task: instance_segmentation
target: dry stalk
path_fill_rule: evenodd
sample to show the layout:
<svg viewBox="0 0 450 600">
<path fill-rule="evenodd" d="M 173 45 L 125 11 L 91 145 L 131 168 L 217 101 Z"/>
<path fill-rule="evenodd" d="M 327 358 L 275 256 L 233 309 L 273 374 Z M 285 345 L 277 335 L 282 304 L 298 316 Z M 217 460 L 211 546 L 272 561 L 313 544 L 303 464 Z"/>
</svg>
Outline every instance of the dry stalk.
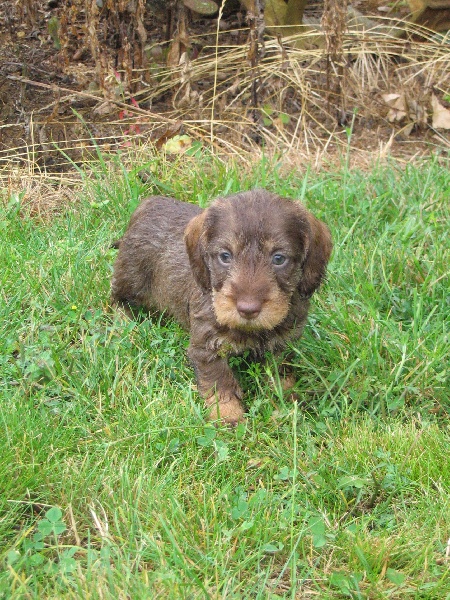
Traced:
<svg viewBox="0 0 450 600">
<path fill-rule="evenodd" d="M 258 96 L 259 80 L 259 74 L 258 69 L 260 61 L 264 56 L 265 52 L 264 41 L 263 37 L 265 26 L 263 7 L 263 0 L 253 0 L 251 7 L 247 14 L 247 18 L 249 25 L 249 48 L 247 58 L 251 66 L 252 76 L 252 111 L 254 123 L 258 121 L 257 109 L 259 102 Z"/>
<path fill-rule="evenodd" d="M 321 24 L 325 35 L 327 68 L 327 100 L 330 108 L 333 98 L 338 116 L 338 122 L 344 124 L 346 119 L 345 96 L 345 88 L 344 79 L 346 63 L 344 54 L 343 43 L 343 36 L 346 28 L 347 20 L 347 8 L 348 0 L 324 0 L 324 9 Z"/>
<path fill-rule="evenodd" d="M 141 70 L 145 78 L 148 72 L 145 68 L 147 63 L 144 47 L 147 39 L 147 35 L 144 24 L 145 0 L 137 0 L 133 3 L 126 0 L 108 0 L 100 7 L 96 0 L 85 0 L 86 30 L 92 57 L 96 66 L 98 83 L 106 97 L 110 98 L 130 92 L 133 93 L 140 88 L 140 80 L 135 78 L 135 73 Z"/>
<path fill-rule="evenodd" d="M 216 31 L 214 66 L 213 93 L 212 98 L 211 109 L 210 132 L 210 142 L 212 145 L 214 138 L 214 121 L 215 101 L 217 96 L 216 92 L 217 88 L 218 75 L 219 61 L 218 63 L 219 45 L 219 34 L 220 30 L 219 28 L 220 22 L 222 18 L 224 7 L 225 9 L 226 0 L 224 0 L 219 8 L 219 12 L 217 20 Z"/>
<path fill-rule="evenodd" d="M 25 22 L 32 28 L 34 28 L 37 22 L 38 11 L 37 8 L 37 3 L 33 0 L 17 0 L 16 5 L 16 9 L 18 13 L 18 16 L 21 22 Z"/>
</svg>

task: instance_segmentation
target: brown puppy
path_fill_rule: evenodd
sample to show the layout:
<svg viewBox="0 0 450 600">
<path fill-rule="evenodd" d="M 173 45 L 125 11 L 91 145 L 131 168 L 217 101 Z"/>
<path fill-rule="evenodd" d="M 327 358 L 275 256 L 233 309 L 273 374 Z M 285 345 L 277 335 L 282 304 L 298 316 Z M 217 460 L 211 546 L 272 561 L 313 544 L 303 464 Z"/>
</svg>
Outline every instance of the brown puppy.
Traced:
<svg viewBox="0 0 450 600">
<path fill-rule="evenodd" d="M 140 306 L 151 310 L 166 311 L 190 332 L 189 356 L 195 369 L 199 392 L 210 409 L 208 417 L 234 423 L 243 419 L 242 392 L 228 364 L 227 357 L 250 349 L 256 356 L 282 349 L 287 341 L 300 336 L 306 320 L 311 296 L 323 279 L 332 248 L 331 238 L 327 227 L 299 204 L 260 189 L 216 199 L 205 211 L 194 205 L 159 196 L 146 198 L 133 214 L 128 228 L 120 243 L 112 281 L 112 299 L 132 306 Z"/>
</svg>

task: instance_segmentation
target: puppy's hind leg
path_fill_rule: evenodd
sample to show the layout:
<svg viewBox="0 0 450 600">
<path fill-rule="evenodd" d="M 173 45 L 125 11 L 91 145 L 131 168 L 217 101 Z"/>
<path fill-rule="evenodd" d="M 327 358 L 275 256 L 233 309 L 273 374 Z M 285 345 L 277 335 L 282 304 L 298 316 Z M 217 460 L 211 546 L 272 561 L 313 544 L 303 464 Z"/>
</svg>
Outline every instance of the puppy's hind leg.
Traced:
<svg viewBox="0 0 450 600">
<path fill-rule="evenodd" d="M 111 283 L 111 298 L 112 304 L 119 307 L 131 318 L 135 318 L 140 309 L 148 309 L 146 300 L 150 295 L 150 273 L 143 273 L 139 266 L 133 258 L 133 253 L 124 251 L 119 245 L 119 253 L 114 266 L 114 271 Z"/>
</svg>

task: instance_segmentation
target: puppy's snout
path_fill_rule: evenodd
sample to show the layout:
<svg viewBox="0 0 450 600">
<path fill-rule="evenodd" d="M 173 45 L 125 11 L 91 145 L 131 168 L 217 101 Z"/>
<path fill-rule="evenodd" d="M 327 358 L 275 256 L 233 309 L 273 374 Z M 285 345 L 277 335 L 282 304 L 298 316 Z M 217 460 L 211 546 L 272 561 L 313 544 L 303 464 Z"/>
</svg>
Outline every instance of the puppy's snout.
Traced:
<svg viewBox="0 0 450 600">
<path fill-rule="evenodd" d="M 251 298 L 251 299 L 246 298 L 242 299 L 238 299 L 236 303 L 236 307 L 239 314 L 242 318 L 249 320 L 255 319 L 260 314 L 262 307 L 262 303 L 260 300 Z"/>
</svg>

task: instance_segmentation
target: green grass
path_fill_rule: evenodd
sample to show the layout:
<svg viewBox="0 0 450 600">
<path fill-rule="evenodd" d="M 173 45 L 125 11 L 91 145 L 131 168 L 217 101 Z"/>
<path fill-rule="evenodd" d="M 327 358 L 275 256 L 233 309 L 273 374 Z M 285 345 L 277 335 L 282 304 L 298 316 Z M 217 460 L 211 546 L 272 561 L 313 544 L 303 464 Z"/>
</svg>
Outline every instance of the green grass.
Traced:
<svg viewBox="0 0 450 600">
<path fill-rule="evenodd" d="M 145 189 L 136 174 L 143 165 L 130 169 L 117 160 L 111 165 L 102 160 L 84 175 L 77 202 L 45 220 L 35 218 L 16 198 L 5 195 L 0 215 L 0 598 L 78 598 L 98 599 L 183 598 L 260 599 L 293 598 L 450 598 L 450 571 L 446 556 L 450 519 L 449 398 L 448 373 L 450 173 L 447 162 L 436 159 L 413 165 L 375 167 L 371 173 L 342 170 L 317 174 L 287 173 L 263 161 L 250 172 L 204 157 L 170 163 L 156 158 L 150 163 L 150 182 Z M 189 337 L 175 323 L 154 318 L 135 323 L 113 312 L 109 305 L 109 281 L 115 254 L 109 244 L 121 234 L 139 198 L 143 193 L 165 193 L 204 205 L 216 195 L 258 185 L 301 200 L 331 227 L 335 245 L 327 282 L 314 299 L 305 335 L 294 347 L 299 404 L 283 401 L 277 385 L 275 362 L 270 357 L 264 366 L 240 363 L 250 415 L 245 427 L 214 429 L 206 423 L 185 352 Z"/>
</svg>

